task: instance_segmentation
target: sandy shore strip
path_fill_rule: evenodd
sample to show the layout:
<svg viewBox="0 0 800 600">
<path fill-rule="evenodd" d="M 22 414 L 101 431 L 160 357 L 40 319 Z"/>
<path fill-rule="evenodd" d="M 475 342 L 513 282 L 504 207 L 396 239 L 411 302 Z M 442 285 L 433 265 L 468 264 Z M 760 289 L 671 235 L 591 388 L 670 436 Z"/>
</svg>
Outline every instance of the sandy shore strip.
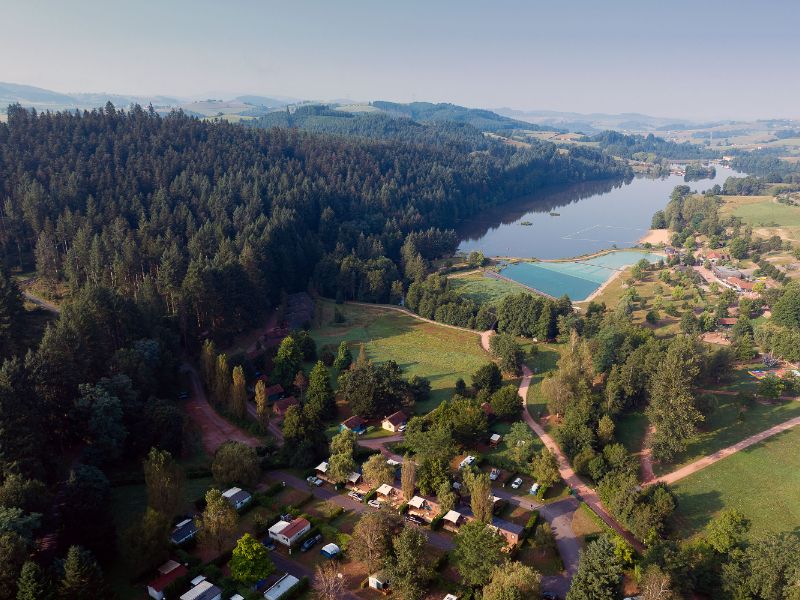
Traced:
<svg viewBox="0 0 800 600">
<path fill-rule="evenodd" d="M 574 301 L 574 303 L 587 303 L 592 301 L 603 292 L 605 288 L 622 275 L 626 270 L 615 270 L 607 280 L 603 283 L 591 294 L 585 299 L 580 301 Z"/>
<path fill-rule="evenodd" d="M 645 236 L 644 236 L 637 242 L 640 244 L 650 243 L 654 246 L 661 245 L 668 245 L 670 241 L 670 229 L 650 229 Z"/>
</svg>

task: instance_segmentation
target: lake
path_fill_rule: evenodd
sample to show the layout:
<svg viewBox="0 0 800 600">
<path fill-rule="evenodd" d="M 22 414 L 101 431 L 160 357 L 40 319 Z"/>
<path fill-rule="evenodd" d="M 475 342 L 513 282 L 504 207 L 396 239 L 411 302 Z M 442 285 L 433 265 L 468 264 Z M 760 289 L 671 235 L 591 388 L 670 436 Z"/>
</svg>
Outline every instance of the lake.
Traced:
<svg viewBox="0 0 800 600">
<path fill-rule="evenodd" d="M 716 178 L 687 183 L 680 175 L 671 175 L 662 179 L 634 178 L 630 183 L 606 181 L 585 183 L 545 191 L 492 208 L 464 222 L 457 230 L 461 238 L 460 251 L 480 250 L 487 256 L 501 256 L 549 259 L 574 257 L 613 247 L 632 247 L 649 229 L 653 213 L 665 207 L 675 186 L 685 184 L 699 191 L 710 188 L 716 183 L 722 185 L 727 177 L 740 174 L 729 168 L 716 165 Z M 560 216 L 550 216 L 551 211 Z"/>
</svg>

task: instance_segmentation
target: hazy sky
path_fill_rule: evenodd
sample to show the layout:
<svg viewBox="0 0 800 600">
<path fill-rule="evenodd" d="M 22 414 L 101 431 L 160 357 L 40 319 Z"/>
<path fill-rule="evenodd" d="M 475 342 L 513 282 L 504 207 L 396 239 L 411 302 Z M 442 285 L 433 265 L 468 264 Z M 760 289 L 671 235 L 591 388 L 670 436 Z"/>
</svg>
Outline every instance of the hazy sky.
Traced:
<svg viewBox="0 0 800 600">
<path fill-rule="evenodd" d="M 39 86 L 63 92 L 84 91 L 191 96 L 237 93 L 276 94 L 313 99 L 337 98 L 448 101 L 472 106 L 595 112 L 643 112 L 662 116 L 713 118 L 800 117 L 800 4 L 795 0 L 748 1 L 564 0 L 536 1 L 338 0 L 260 0 L 0 0 L 0 80 Z"/>
</svg>

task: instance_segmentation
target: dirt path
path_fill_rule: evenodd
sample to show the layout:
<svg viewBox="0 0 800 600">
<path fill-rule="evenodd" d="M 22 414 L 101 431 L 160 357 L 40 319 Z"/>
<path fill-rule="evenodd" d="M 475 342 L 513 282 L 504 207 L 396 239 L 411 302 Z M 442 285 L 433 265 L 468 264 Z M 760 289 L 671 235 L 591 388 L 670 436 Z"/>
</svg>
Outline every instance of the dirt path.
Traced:
<svg viewBox="0 0 800 600">
<path fill-rule="evenodd" d="M 530 414 L 527 409 L 526 403 L 527 395 L 533 374 L 527 366 L 523 365 L 523 378 L 518 392 L 523 402 L 523 417 L 526 423 L 542 441 L 547 448 L 556 455 L 560 475 L 565 482 L 603 521 L 631 544 L 637 551 L 642 552 L 645 548 L 636 538 L 616 521 L 604 507 L 597 493 L 582 480 L 574 471 L 565 456 L 556 442 Z"/>
<path fill-rule="evenodd" d="M 661 482 L 671 484 L 703 469 L 739 451 L 747 448 L 777 434 L 788 430 L 800 424 L 800 417 L 796 417 L 783 423 L 779 424 L 759 433 L 749 437 L 737 443 L 706 456 L 692 463 L 663 476 L 655 478 L 649 484 Z"/>
<path fill-rule="evenodd" d="M 43 309 L 58 315 L 61 311 L 60 307 L 46 300 L 27 291 L 23 291 L 22 294 L 25 299 L 39 307 Z"/>
<path fill-rule="evenodd" d="M 209 404 L 195 368 L 188 363 L 184 363 L 180 369 L 189 375 L 191 387 L 191 396 L 184 406 L 186 411 L 201 433 L 204 448 L 209 455 L 213 456 L 218 447 L 228 440 L 241 442 L 252 447 L 260 446 L 261 442 L 254 436 L 240 429 L 219 415 Z"/>
<path fill-rule="evenodd" d="M 651 443 L 652 436 L 656 429 L 651 425 L 649 425 L 643 440 L 641 452 L 639 453 L 641 475 L 643 483 L 647 483 L 655 479 L 655 475 L 653 467 Z"/>
</svg>

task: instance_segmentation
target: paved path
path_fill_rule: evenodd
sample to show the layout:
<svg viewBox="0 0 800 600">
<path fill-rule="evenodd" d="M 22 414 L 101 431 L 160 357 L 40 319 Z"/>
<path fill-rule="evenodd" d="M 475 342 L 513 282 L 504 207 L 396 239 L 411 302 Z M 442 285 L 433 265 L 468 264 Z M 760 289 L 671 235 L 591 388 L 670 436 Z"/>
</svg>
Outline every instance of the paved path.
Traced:
<svg viewBox="0 0 800 600">
<path fill-rule="evenodd" d="M 759 433 L 749 437 L 737 443 L 706 456 L 692 463 L 663 476 L 653 479 L 649 484 L 661 482 L 671 484 L 703 469 L 741 450 L 745 449 L 779 433 L 786 431 L 800 424 L 800 417 L 796 417 L 783 423 L 779 424 Z"/>
<path fill-rule="evenodd" d="M 348 496 L 333 491 L 327 485 L 321 487 L 309 486 L 306 481 L 284 471 L 277 471 L 273 473 L 275 477 L 279 478 L 292 488 L 307 491 L 311 491 L 316 498 L 332 502 L 345 509 L 359 513 L 376 510 L 361 502 L 358 502 Z M 450 536 L 424 528 L 419 528 L 427 537 L 430 544 L 438 549 L 446 551 L 452 550 L 454 546 L 453 540 Z"/>
<path fill-rule="evenodd" d="M 186 361 L 181 368 L 189 377 L 191 388 L 190 399 L 186 401 L 185 409 L 201 433 L 203 444 L 208 454 L 213 456 L 219 446 L 230 440 L 241 442 L 252 447 L 261 445 L 260 441 L 254 436 L 242 430 L 218 414 L 209 404 L 195 368 Z"/>
</svg>

